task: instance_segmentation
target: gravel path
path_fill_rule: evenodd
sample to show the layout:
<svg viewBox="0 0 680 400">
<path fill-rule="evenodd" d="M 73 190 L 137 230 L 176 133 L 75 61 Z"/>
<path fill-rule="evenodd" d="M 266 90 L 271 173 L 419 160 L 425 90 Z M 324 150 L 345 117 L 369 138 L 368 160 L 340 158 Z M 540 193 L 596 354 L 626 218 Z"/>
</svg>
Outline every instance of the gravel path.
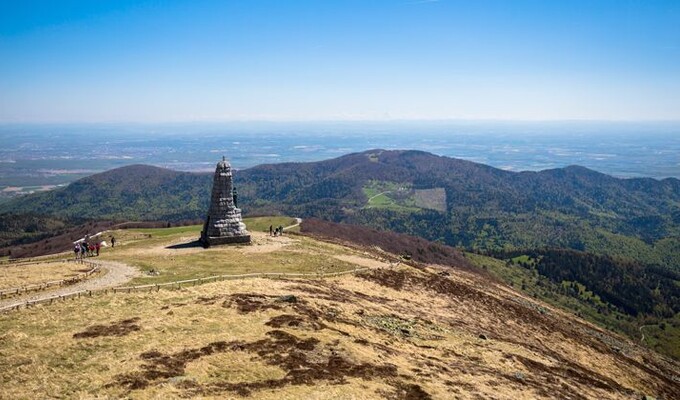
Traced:
<svg viewBox="0 0 680 400">
<path fill-rule="evenodd" d="M 27 301 L 32 301 L 44 299 L 49 297 L 63 295 L 85 290 L 91 290 L 109 288 L 120 286 L 135 277 L 142 274 L 138 269 L 123 263 L 111 261 L 103 261 L 97 260 L 96 263 L 100 265 L 101 272 L 93 278 L 84 280 L 73 285 L 50 289 L 44 291 L 31 293 L 21 296 L 0 300 L 0 308 L 21 304 Z"/>
<path fill-rule="evenodd" d="M 302 223 L 302 219 L 300 218 L 295 218 L 296 222 L 295 224 L 288 226 L 284 227 L 283 230 L 288 230 L 298 226 Z"/>
<path fill-rule="evenodd" d="M 141 275 L 141 272 L 136 268 L 120 262 L 97 260 L 95 262 L 100 265 L 101 271 L 98 275 L 93 278 L 85 280 L 69 286 L 65 286 L 38 292 L 34 292 L 23 295 L 2 300 L 0 300 L 0 309 L 20 304 L 24 304 L 27 301 L 34 301 L 56 296 L 65 295 L 81 291 L 118 287 L 129 281 L 133 278 Z M 302 218 L 295 218 L 296 223 L 283 229 L 286 230 L 299 226 L 302 221 Z"/>
</svg>

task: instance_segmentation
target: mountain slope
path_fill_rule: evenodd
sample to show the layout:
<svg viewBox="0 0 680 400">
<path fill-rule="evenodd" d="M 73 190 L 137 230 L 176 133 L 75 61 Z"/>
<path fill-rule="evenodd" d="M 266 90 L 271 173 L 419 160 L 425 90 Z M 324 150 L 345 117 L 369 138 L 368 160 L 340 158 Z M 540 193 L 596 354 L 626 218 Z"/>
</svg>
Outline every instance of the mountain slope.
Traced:
<svg viewBox="0 0 680 400">
<path fill-rule="evenodd" d="M 471 162 L 438 156 L 418 151 L 389 151 L 375 150 L 315 163 L 266 165 L 241 171 L 237 176 L 244 207 L 247 211 L 259 213 L 274 210 L 296 215 L 322 217 L 331 220 L 358 223 L 380 228 L 418 235 L 428 239 L 484 250 L 552 246 L 620 255 L 642 261 L 667 265 L 680 265 L 680 257 L 672 252 L 680 243 L 680 181 L 676 179 L 619 179 L 576 166 L 538 172 L 510 172 Z M 372 206 L 366 190 L 372 185 L 382 189 L 406 186 L 406 197 L 436 188 L 445 194 L 445 211 L 413 206 L 413 201 L 398 199 L 404 194 L 393 193 L 395 207 Z M 405 206 L 398 208 L 400 200 Z"/>
<path fill-rule="evenodd" d="M 496 252 L 494 258 L 471 253 L 462 254 L 450 247 L 401 234 L 377 231 L 361 226 L 334 223 L 311 218 L 303 220 L 300 230 L 305 234 L 326 238 L 345 244 L 350 243 L 403 255 L 415 261 L 440 265 L 455 265 L 459 269 L 473 272 L 478 275 L 491 275 L 533 297 L 567 310 L 608 329 L 636 339 L 640 338 L 641 326 L 646 329 L 644 344 L 680 361 L 680 272 L 656 266 L 648 266 L 632 261 L 563 249 L 518 250 L 513 252 Z"/>
<path fill-rule="evenodd" d="M 235 181 L 239 191 L 239 204 L 247 215 L 280 213 L 305 217 L 317 217 L 417 235 L 427 239 L 482 250 L 498 250 L 512 248 L 562 247 L 621 256 L 647 263 L 676 266 L 680 263 L 680 210 L 680 181 L 676 179 L 620 179 L 576 166 L 537 172 L 511 172 L 472 162 L 439 156 L 419 151 L 393 151 L 373 150 L 319 162 L 263 165 L 236 172 Z M 207 207 L 212 175 L 177 172 L 146 166 L 130 166 L 85 178 L 62 189 L 23 197 L 0 207 L 0 211 L 39 213 L 71 218 L 150 220 L 174 220 L 202 218 Z"/>
<path fill-rule="evenodd" d="M 348 247 L 299 235 L 272 237 L 263 232 L 253 232 L 253 246 L 181 247 L 198 232 L 160 230 L 128 231 L 128 238 L 102 254 L 101 259 L 114 259 L 147 269 L 143 257 L 155 259 L 160 267 L 160 275 L 144 275 L 144 280 L 178 279 L 172 271 L 199 275 L 201 262 L 226 274 L 237 272 L 243 263 L 255 263 L 280 273 L 295 272 L 300 262 L 318 273 L 333 265 L 362 266 L 365 270 L 332 278 L 304 277 L 277 279 L 236 279 L 182 287 L 178 290 L 126 291 L 102 293 L 31 307 L 0 315 L 1 349 L 4 369 L 0 369 L 1 398 L 19 399 L 51 396 L 61 398 L 189 398 L 280 399 L 476 399 L 480 398 L 593 399 L 677 398 L 677 362 L 654 353 L 635 342 L 606 331 L 453 263 L 443 267 L 416 263 L 372 247 Z"/>
<path fill-rule="evenodd" d="M 18 213 L 33 212 L 74 219 L 149 220 L 176 220 L 202 218 L 208 204 L 211 179 L 211 175 L 180 172 L 144 165 L 133 165 L 112 170 L 81 179 L 64 188 L 23 197 L 2 205 L 2 209 Z"/>
</svg>

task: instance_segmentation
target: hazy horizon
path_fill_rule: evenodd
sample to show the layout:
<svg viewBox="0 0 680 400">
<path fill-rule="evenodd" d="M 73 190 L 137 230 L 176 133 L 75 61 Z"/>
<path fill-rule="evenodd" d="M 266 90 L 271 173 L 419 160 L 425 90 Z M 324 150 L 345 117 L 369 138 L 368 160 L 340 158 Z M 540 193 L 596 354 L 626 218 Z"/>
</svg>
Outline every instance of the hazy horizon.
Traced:
<svg viewBox="0 0 680 400">
<path fill-rule="evenodd" d="M 273 124 L 363 124 L 421 123 L 426 124 L 434 123 L 441 124 L 470 124 L 474 125 L 497 124 L 537 124 L 556 125 L 579 124 L 607 124 L 614 125 L 647 124 L 651 125 L 655 124 L 674 125 L 680 126 L 680 118 L 674 119 L 548 119 L 475 119 L 453 118 L 437 118 L 427 119 L 419 118 L 407 119 L 395 118 L 393 119 L 257 119 L 193 120 L 161 120 L 139 121 L 132 120 L 110 121 L 84 121 L 80 120 L 64 121 L 0 121 L 0 127 L 19 126 L 65 126 L 70 125 L 79 126 L 162 126 L 201 125 L 231 125 L 238 124 L 242 125 Z"/>
<path fill-rule="evenodd" d="M 37 190 L 42 186 L 63 185 L 85 176 L 130 164 L 149 164 L 182 171 L 212 171 L 216 161 L 225 155 L 237 170 L 261 164 L 318 161 L 356 152 L 374 149 L 427 151 L 434 154 L 464 159 L 511 171 L 535 171 L 577 164 L 618 177 L 680 178 L 680 126 L 676 123 L 588 123 L 448 122 L 341 122 L 288 122 L 149 124 L 0 124 L 0 141 L 5 144 L 0 150 L 0 198 Z"/>
</svg>

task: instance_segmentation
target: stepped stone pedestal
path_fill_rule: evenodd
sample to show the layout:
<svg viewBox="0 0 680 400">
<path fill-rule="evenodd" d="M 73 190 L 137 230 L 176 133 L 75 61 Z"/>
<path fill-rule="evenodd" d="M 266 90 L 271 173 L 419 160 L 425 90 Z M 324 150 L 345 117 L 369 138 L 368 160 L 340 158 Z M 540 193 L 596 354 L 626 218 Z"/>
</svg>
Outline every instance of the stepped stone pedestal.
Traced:
<svg viewBox="0 0 680 400">
<path fill-rule="evenodd" d="M 236 207 L 234 199 L 234 192 L 231 167 L 229 163 L 223 157 L 222 161 L 218 162 L 215 173 L 212 191 L 210 208 L 202 231 L 200 240 L 205 247 L 224 244 L 243 243 L 250 243 L 250 235 L 243 222 L 240 209 Z"/>
</svg>

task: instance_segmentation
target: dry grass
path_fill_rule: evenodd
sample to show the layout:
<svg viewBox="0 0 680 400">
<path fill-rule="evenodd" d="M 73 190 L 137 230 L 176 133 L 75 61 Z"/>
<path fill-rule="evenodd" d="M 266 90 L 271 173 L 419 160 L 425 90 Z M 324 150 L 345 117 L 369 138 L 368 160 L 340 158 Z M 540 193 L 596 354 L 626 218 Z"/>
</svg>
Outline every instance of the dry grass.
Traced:
<svg viewBox="0 0 680 400">
<path fill-rule="evenodd" d="M 86 265 L 82 265 L 70 262 L 53 262 L 51 263 L 29 263 L 14 265 L 6 265 L 0 266 L 0 290 L 4 289 L 24 287 L 30 285 L 43 283 L 45 282 L 71 278 L 89 271 L 90 267 Z"/>
<path fill-rule="evenodd" d="M 321 398 L 369 399 L 532 398 L 628 398 L 641 393 L 669 396 L 678 388 L 661 378 L 670 371 L 651 354 L 619 338 L 607 336 L 625 350 L 616 352 L 591 327 L 549 309 L 541 313 L 533 302 L 466 273 L 455 273 L 448 277 L 403 266 L 395 269 L 377 269 L 362 275 L 320 280 L 277 280 L 257 279 L 221 282 L 174 291 L 109 295 L 75 300 L 0 316 L 0 398 L 16 399 L 42 397 L 89 398 L 112 398 L 129 397 L 141 399 L 178 397 L 284 399 Z"/>
<path fill-rule="evenodd" d="M 447 209 L 446 192 L 444 188 L 434 188 L 430 189 L 416 189 L 414 192 L 415 203 L 417 207 L 437 210 L 445 213 Z"/>
<path fill-rule="evenodd" d="M 165 232 L 161 235 L 151 233 L 151 238 L 137 231 L 126 231 L 114 232 L 118 241 L 116 247 L 102 252 L 102 259 L 121 261 L 138 267 L 144 272 L 155 271 L 158 275 L 147 274 L 134 280 L 133 284 L 157 283 L 227 274 L 238 274 L 262 272 L 278 272 L 301 273 L 333 272 L 349 270 L 366 264 L 336 257 L 349 251 L 341 246 L 323 243 L 310 238 L 294 235 L 272 237 L 265 233 L 251 232 L 252 245 L 217 246 L 205 249 L 196 244 L 197 232 L 186 228 L 169 234 Z M 364 255 L 357 260 L 368 259 Z"/>
<path fill-rule="evenodd" d="M 669 399 L 678 393 L 678 383 L 669 377 L 680 369 L 646 350 L 471 272 L 438 268 L 391 267 L 388 262 L 366 252 L 301 236 L 272 237 L 255 231 L 253 245 L 203 248 L 174 246 L 195 238 L 195 226 L 166 230 L 114 232 L 121 245 L 103 252 L 103 257 L 161 270 L 161 276 L 144 278 L 139 281 L 172 280 L 213 274 L 279 270 L 283 272 L 320 271 L 367 266 L 370 272 L 327 279 L 286 280 L 256 279 L 225 281 L 171 291 L 103 295 L 21 310 L 0 316 L 0 399 L 67 398 L 124 398 L 147 399 L 187 397 L 281 399 L 410 399 L 635 398 L 644 393 Z"/>
</svg>

